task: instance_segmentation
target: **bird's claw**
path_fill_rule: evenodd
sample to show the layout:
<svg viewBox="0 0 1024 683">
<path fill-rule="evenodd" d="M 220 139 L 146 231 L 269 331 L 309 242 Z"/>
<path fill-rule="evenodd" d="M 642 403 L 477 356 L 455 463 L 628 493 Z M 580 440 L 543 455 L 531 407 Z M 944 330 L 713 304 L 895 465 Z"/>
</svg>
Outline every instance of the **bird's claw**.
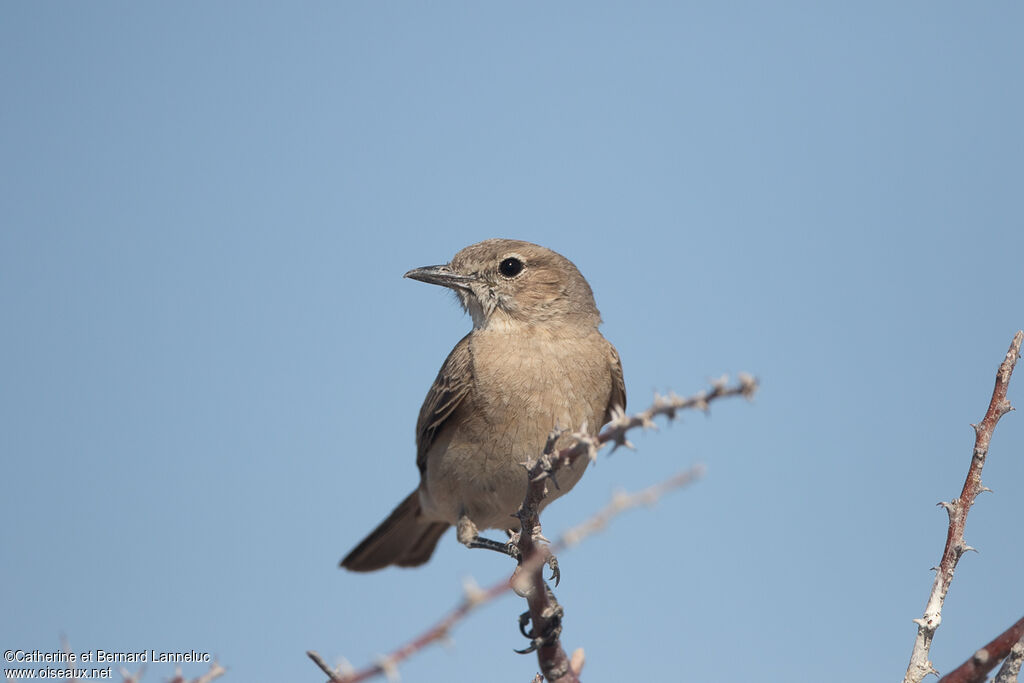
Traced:
<svg viewBox="0 0 1024 683">
<path fill-rule="evenodd" d="M 546 560 L 546 563 L 551 570 L 552 574 L 549 580 L 554 581 L 555 587 L 558 587 L 560 580 L 560 571 L 556 555 L 549 554 Z"/>
<path fill-rule="evenodd" d="M 518 621 L 519 623 L 519 629 L 524 638 L 532 639 L 532 635 L 526 631 L 526 627 L 530 621 L 530 614 L 528 610 L 519 615 Z"/>
<path fill-rule="evenodd" d="M 563 612 L 561 607 L 557 606 L 553 611 L 547 622 L 543 634 L 537 635 L 533 627 L 526 631 L 526 626 L 530 623 L 531 619 L 529 611 L 522 613 L 519 617 L 519 628 L 522 635 L 531 640 L 530 645 L 521 650 L 515 649 L 514 651 L 519 654 L 527 654 L 535 651 L 539 648 L 555 644 L 558 640 L 562 629 L 561 620 Z"/>
</svg>

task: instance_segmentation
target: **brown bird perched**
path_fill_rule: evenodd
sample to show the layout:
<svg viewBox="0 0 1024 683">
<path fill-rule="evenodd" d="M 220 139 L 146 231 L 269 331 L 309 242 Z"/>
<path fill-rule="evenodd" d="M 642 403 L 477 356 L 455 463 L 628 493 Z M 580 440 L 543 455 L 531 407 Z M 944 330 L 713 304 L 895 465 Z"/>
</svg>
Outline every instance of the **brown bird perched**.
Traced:
<svg viewBox="0 0 1024 683">
<path fill-rule="evenodd" d="M 523 241 L 491 239 L 461 249 L 448 264 L 418 268 L 405 273 L 406 277 L 451 288 L 473 320 L 473 329 L 450 352 L 425 399 L 415 428 L 420 485 L 372 532 L 339 563 L 353 571 L 372 571 L 389 565 L 418 566 L 429 560 L 439 539 L 450 525 L 457 525 L 459 541 L 468 545 L 478 540 L 477 529 L 518 529 L 515 513 L 524 499 L 527 481 L 523 463 L 540 455 L 553 428 L 584 430 L 595 436 L 616 407 L 625 409 L 625 388 L 619 354 L 598 330 L 601 320 L 590 286 L 572 262 L 552 250 Z M 558 487 L 550 491 L 543 506 L 567 492 L 581 477 L 589 460 L 581 458 L 558 476 Z M 560 449 L 572 443 L 568 433 L 555 446 Z"/>
</svg>

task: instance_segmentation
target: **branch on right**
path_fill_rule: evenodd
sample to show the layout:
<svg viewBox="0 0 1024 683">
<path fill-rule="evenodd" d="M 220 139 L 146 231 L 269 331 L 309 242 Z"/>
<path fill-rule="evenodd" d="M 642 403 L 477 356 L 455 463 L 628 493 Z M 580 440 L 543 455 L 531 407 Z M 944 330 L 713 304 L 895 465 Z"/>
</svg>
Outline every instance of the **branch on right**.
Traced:
<svg viewBox="0 0 1024 683">
<path fill-rule="evenodd" d="M 945 545 L 923 616 L 914 620 L 917 625 L 917 636 L 903 683 L 920 683 L 929 674 L 938 674 L 929 658 L 931 643 L 942 619 L 942 608 L 958 563 L 964 553 L 973 549 L 965 542 L 964 533 L 968 513 L 980 492 L 990 490 L 982 484 L 982 471 L 987 458 L 992 434 L 1001 417 L 1014 409 L 1006 397 L 1012 373 L 1020 356 L 1024 333 L 1018 330 L 997 372 L 994 389 L 988 408 L 980 423 L 973 425 L 976 437 L 968 471 L 960 496 L 948 502 L 938 503 L 948 512 L 949 520 Z M 940 683 L 983 683 L 990 671 L 1003 661 L 1003 665 L 995 679 L 995 683 L 1016 683 L 1024 653 L 1024 616 L 994 639 L 976 651 L 959 667 L 940 679 Z"/>
</svg>

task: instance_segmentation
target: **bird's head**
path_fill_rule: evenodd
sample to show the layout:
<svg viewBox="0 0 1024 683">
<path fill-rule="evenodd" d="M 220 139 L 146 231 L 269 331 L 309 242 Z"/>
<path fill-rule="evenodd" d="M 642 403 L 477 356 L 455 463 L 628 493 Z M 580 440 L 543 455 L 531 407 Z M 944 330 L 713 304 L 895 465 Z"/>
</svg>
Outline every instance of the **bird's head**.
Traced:
<svg viewBox="0 0 1024 683">
<path fill-rule="evenodd" d="M 601 322 L 589 284 L 572 262 L 552 250 L 528 242 L 505 239 L 490 239 L 461 249 L 448 264 L 412 269 L 404 277 L 451 288 L 472 317 L 476 329 L 569 323 L 595 327 Z"/>
</svg>

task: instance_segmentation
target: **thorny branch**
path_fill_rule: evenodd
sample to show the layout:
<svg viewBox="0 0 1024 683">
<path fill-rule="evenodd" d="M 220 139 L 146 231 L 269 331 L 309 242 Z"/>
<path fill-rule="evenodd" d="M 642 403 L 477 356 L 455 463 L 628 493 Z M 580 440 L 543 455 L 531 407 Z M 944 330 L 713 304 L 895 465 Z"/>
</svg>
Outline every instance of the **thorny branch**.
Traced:
<svg viewBox="0 0 1024 683">
<path fill-rule="evenodd" d="M 703 465 L 697 465 L 665 481 L 633 494 L 617 494 L 610 504 L 582 524 L 568 530 L 549 549 L 536 541 L 543 541 L 536 509 L 546 491 L 546 482 L 560 469 L 585 454 L 594 458 L 600 446 L 609 442 L 631 446 L 625 438 L 626 431 L 635 427 L 654 428 L 653 418 L 661 414 L 673 420 L 679 411 L 689 409 L 707 410 L 711 400 L 732 396 L 752 397 L 757 387 L 756 379 L 741 374 L 738 383 L 730 388 L 725 378 L 713 382 L 711 390 L 686 398 L 673 395 L 666 397 L 656 396 L 653 405 L 645 411 L 628 417 L 621 410 L 597 439 L 583 434 L 573 434 L 578 443 L 554 453 L 550 452 L 555 439 L 550 439 L 545 454 L 527 466 L 530 482 L 519 516 L 524 521 L 518 539 L 521 562 L 512 578 L 499 581 L 484 590 L 470 580 L 464 587 L 465 595 L 461 603 L 427 630 L 369 666 L 356 670 L 346 663 L 336 668 L 331 668 L 316 651 L 307 651 L 307 655 L 327 676 L 330 683 L 357 683 L 383 674 L 392 679 L 396 678 L 398 664 L 430 644 L 447 639 L 451 628 L 479 606 L 491 601 L 513 588 L 527 596 L 535 633 L 544 633 L 544 623 L 552 620 L 553 597 L 544 582 L 541 572 L 553 552 L 558 552 L 603 529 L 613 517 L 626 510 L 642 505 L 651 505 L 667 492 L 686 485 L 703 475 Z M 582 650 L 577 650 L 571 659 L 566 656 L 556 637 L 550 645 L 537 645 L 538 659 L 549 680 L 575 681 L 583 663 Z M 560 673 L 561 678 L 550 678 L 554 673 Z"/>
<path fill-rule="evenodd" d="M 946 543 L 929 598 L 922 618 L 913 620 L 918 626 L 914 648 L 903 683 L 919 683 L 930 673 L 938 674 L 928 657 L 934 635 L 941 622 L 941 610 L 958 561 L 965 552 L 974 549 L 966 544 L 963 534 L 969 510 L 979 493 L 988 489 L 982 485 L 981 476 L 993 431 L 1000 418 L 1013 409 L 1006 397 L 1010 379 L 1016 363 L 1020 355 L 1024 332 L 1018 330 L 998 370 L 991 400 L 987 411 L 982 421 L 974 427 L 976 435 L 972 459 L 960 497 L 949 502 L 938 503 L 948 512 L 949 520 Z"/>
</svg>

